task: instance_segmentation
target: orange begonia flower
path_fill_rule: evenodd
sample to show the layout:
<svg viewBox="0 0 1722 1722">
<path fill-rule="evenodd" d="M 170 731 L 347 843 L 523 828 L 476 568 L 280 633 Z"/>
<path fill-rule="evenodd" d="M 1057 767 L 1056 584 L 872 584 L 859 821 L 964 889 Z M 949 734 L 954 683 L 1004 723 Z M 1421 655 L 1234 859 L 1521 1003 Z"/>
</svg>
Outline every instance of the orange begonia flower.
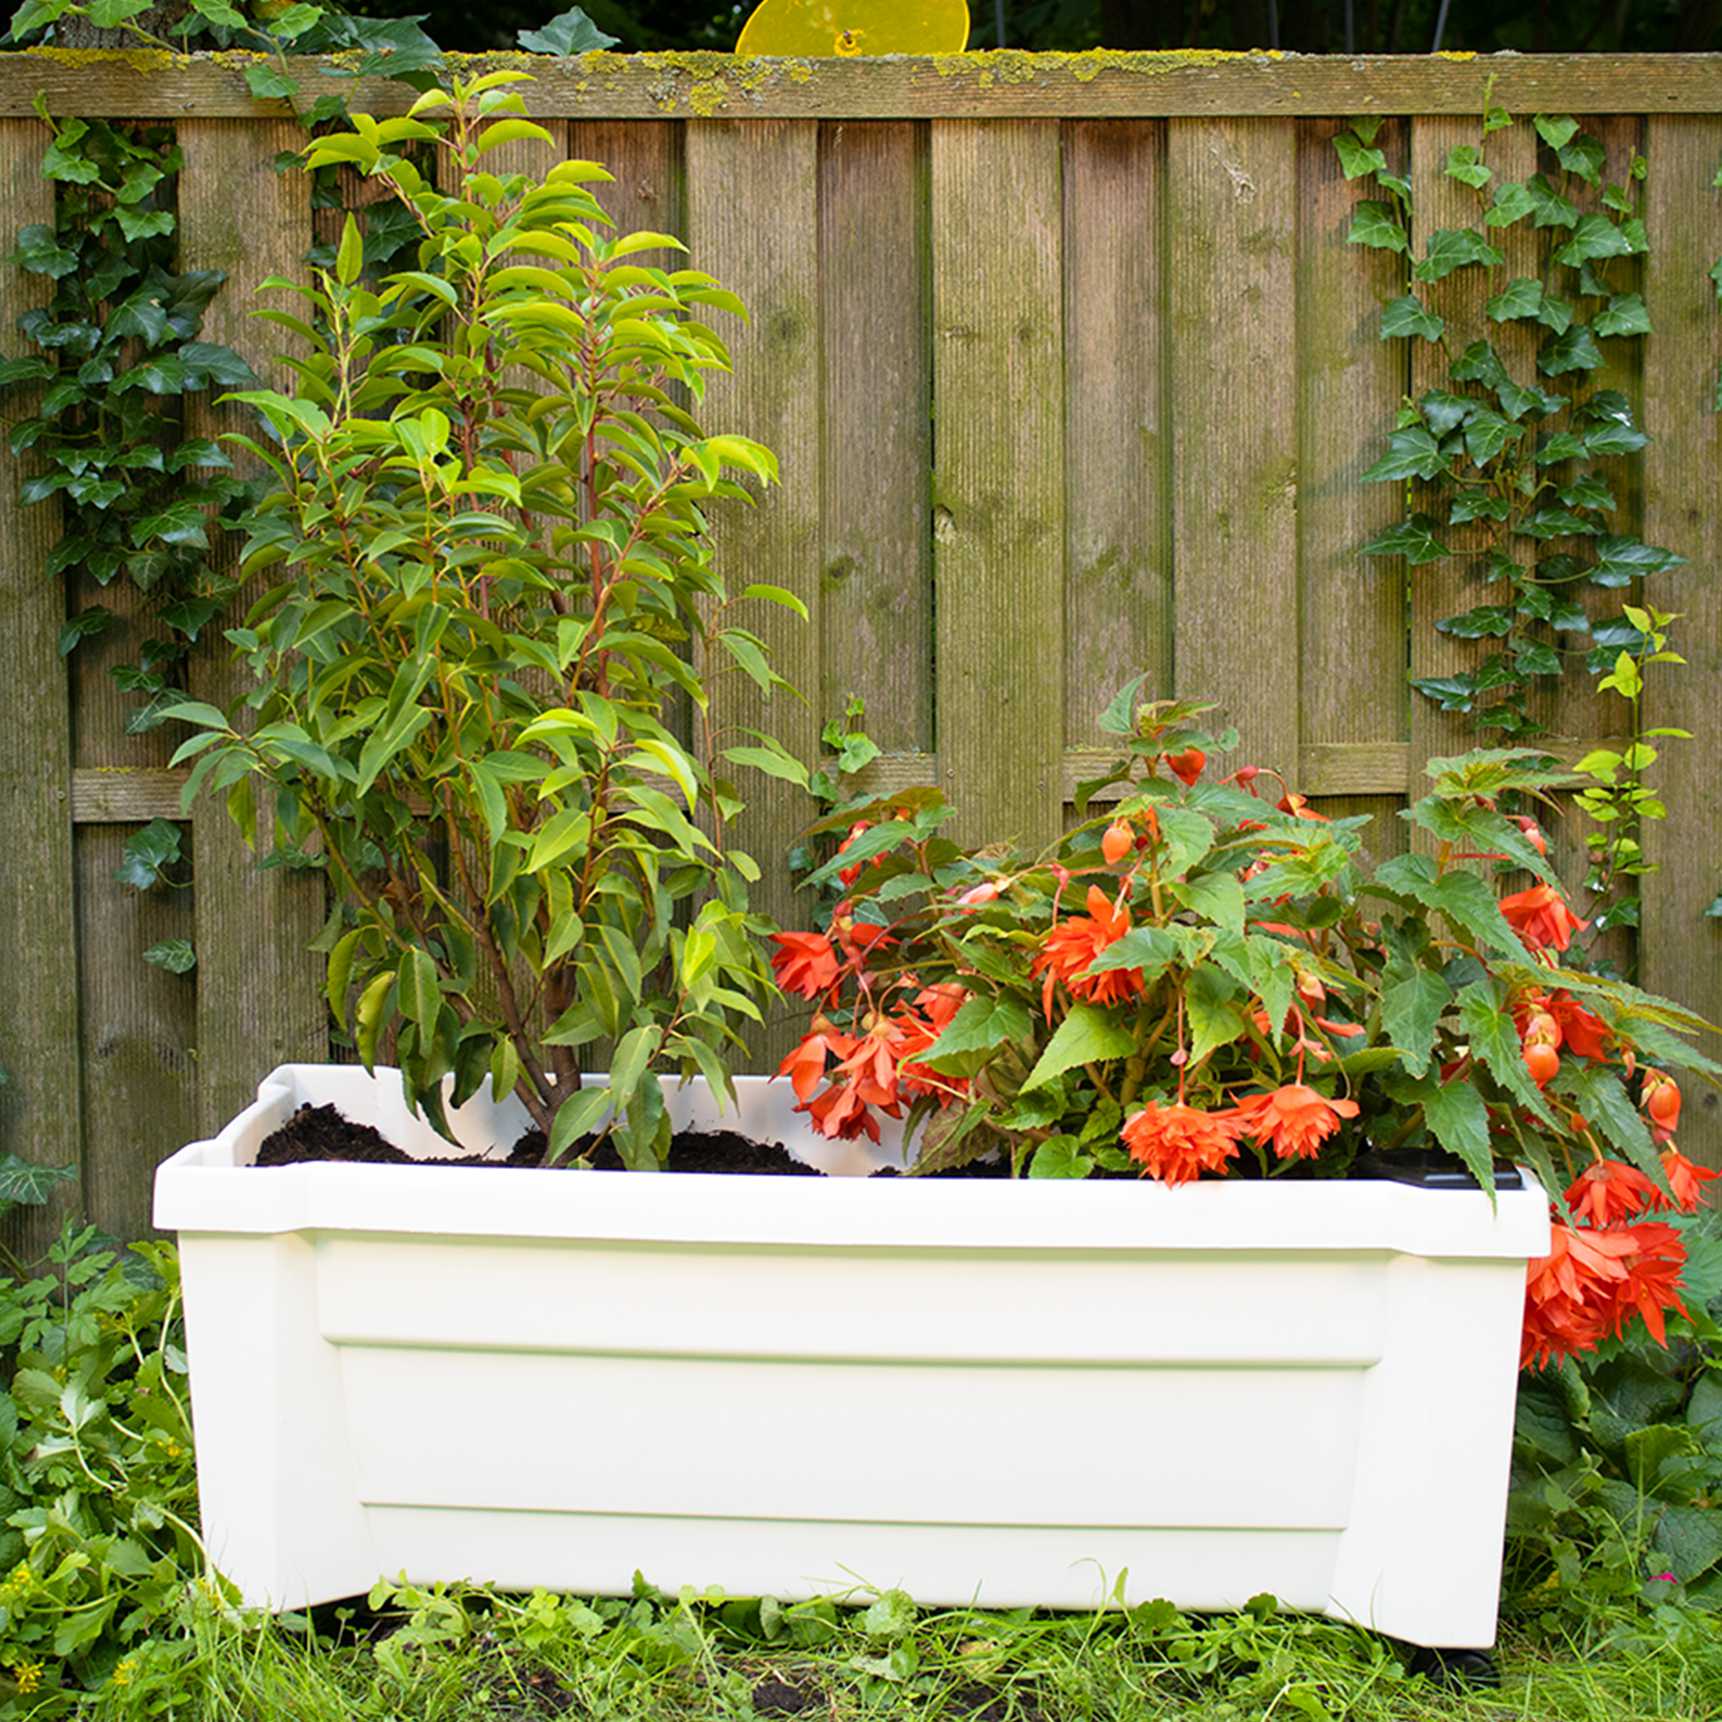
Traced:
<svg viewBox="0 0 1722 1722">
<path fill-rule="evenodd" d="M 1552 1225 L 1550 1254 L 1528 1262 L 1525 1314 L 1521 1342 L 1521 1367 L 1545 1366 L 1591 1349 L 1609 1332 L 1618 1294 L 1628 1281 L 1625 1259 L 1636 1253 L 1630 1230 L 1580 1229 L 1557 1221 Z"/>
<path fill-rule="evenodd" d="M 1641 1103 L 1651 1122 L 1653 1139 L 1658 1146 L 1669 1142 L 1676 1132 L 1681 1108 L 1681 1090 L 1673 1078 L 1655 1068 L 1647 1068 L 1643 1074 L 1641 1088 Z"/>
<path fill-rule="evenodd" d="M 1125 1122 L 1120 1136 L 1131 1157 L 1143 1166 L 1146 1174 L 1172 1186 L 1195 1180 L 1202 1171 L 1220 1171 L 1236 1153 L 1240 1121 L 1232 1112 L 1211 1113 L 1179 1103 L 1164 1106 L 1152 1101 Z"/>
<path fill-rule="evenodd" d="M 1140 969 L 1113 970 L 1089 977 L 1082 973 L 1094 959 L 1131 929 L 1128 910 L 1115 907 L 1101 888 L 1091 885 L 1086 896 L 1087 916 L 1072 916 L 1049 930 L 1030 969 L 1032 974 L 1044 974 L 1043 1011 L 1050 1021 L 1055 983 L 1062 982 L 1073 997 L 1102 1005 L 1119 1004 L 1140 992 L 1143 984 Z"/>
<path fill-rule="evenodd" d="M 1554 995 L 1546 1007 L 1560 1025 L 1564 1050 L 1577 1056 L 1594 1060 L 1606 1058 L 1606 1042 L 1612 1032 L 1601 1018 L 1578 1002 L 1570 993 L 1562 992 Z"/>
<path fill-rule="evenodd" d="M 1575 916 L 1563 898 L 1549 886 L 1539 884 L 1501 899 L 1499 905 L 1502 915 L 1531 950 L 1546 948 L 1562 953 L 1570 946 L 1572 933 L 1585 929 L 1587 923 Z"/>
<path fill-rule="evenodd" d="M 849 1056 L 857 1044 L 853 1037 L 836 1030 L 823 1015 L 815 1017 L 808 1033 L 780 1064 L 776 1075 L 789 1077 L 798 1101 L 806 1102 L 824 1078 L 828 1058 L 834 1056 L 840 1060 Z"/>
<path fill-rule="evenodd" d="M 1677 1206 L 1685 1212 L 1694 1212 L 1703 1200 L 1703 1184 L 1722 1175 L 1716 1170 L 1698 1165 L 1690 1161 L 1676 1148 L 1670 1146 L 1663 1151 L 1661 1163 Z"/>
<path fill-rule="evenodd" d="M 1566 1201 L 1573 1213 L 1597 1227 L 1608 1227 L 1629 1219 L 1655 1205 L 1660 1194 L 1653 1182 L 1636 1168 L 1622 1162 L 1603 1159 L 1586 1168 L 1566 1191 Z"/>
<path fill-rule="evenodd" d="M 1345 1098 L 1330 1099 L 1304 1084 L 1287 1084 L 1269 1093 L 1247 1096 L 1240 1101 L 1235 1111 L 1243 1130 L 1260 1143 L 1270 1143 L 1279 1159 L 1316 1158 L 1324 1142 L 1340 1128 L 1342 1120 L 1358 1116 L 1358 1104 Z"/>
<path fill-rule="evenodd" d="M 784 990 L 808 998 L 819 998 L 835 984 L 840 970 L 839 958 L 828 937 L 818 932 L 776 932 L 770 936 L 778 948 L 772 955 L 771 964 L 778 983 Z"/>
</svg>

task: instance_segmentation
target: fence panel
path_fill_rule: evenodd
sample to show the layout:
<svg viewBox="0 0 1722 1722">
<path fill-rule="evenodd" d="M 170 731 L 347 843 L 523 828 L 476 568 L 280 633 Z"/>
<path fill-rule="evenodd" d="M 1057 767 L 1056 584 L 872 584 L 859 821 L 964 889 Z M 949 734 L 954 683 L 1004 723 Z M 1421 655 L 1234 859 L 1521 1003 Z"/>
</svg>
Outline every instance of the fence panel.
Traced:
<svg viewBox="0 0 1722 1722">
<path fill-rule="evenodd" d="M 618 225 L 675 232 L 753 311 L 730 335 L 737 374 L 713 380 L 706 420 L 765 440 L 782 459 L 782 490 L 722 520 L 719 554 L 732 585 L 765 580 L 798 593 L 814 622 L 766 611 L 759 625 L 805 703 L 726 675 L 716 721 L 770 729 L 805 757 L 852 694 L 865 700 L 878 787 L 941 781 L 961 809 L 963 836 L 1043 841 L 1058 830 L 1076 782 L 1109 756 L 1093 718 L 1121 682 L 1219 700 L 1250 757 L 1279 767 L 1330 813 L 1395 813 L 1429 756 L 1473 745 L 1475 729 L 1408 693 L 1407 677 L 1462 668 L 1478 651 L 1432 628 L 1486 593 L 1459 565 L 1364 562 L 1356 549 L 1402 512 L 1399 487 L 1358 483 L 1405 394 L 1446 380 L 1440 352 L 1377 338 L 1377 307 L 1402 290 L 1403 259 L 1345 243 L 1355 199 L 1331 148 L 1344 114 L 1382 115 L 1378 146 L 1415 181 L 1418 234 L 1477 220 L 1475 194 L 1444 173 L 1449 148 L 1477 139 L 1485 81 L 1512 110 L 1584 113 L 1620 182 L 1636 149 L 1648 155 L 1650 340 L 1615 344 L 1605 382 L 1642 399 L 1653 442 L 1643 464 L 1620 463 L 1621 522 L 1692 559 L 1648 597 L 1679 611 L 1686 665 L 1657 683 L 1654 720 L 1701 731 L 1722 702 L 1722 524 L 1709 504 L 1722 457 L 1714 400 L 1722 326 L 1706 271 L 1722 250 L 1722 61 L 1507 58 L 1497 61 L 1043 60 L 859 63 L 739 70 L 729 59 L 684 57 L 544 64 L 527 100 L 568 153 L 609 163 Z M 93 1213 L 116 1231 L 142 1227 L 154 1161 L 232 1109 L 269 1062 L 327 1044 L 309 938 L 321 894 L 277 871 L 259 875 L 213 807 L 195 818 L 190 891 L 124 895 L 110 877 L 130 830 L 179 809 L 162 736 L 128 737 L 106 666 L 127 655 L 124 634 L 80 648 L 69 700 L 54 642 L 67 600 L 39 571 L 53 520 L 0 497 L 1 662 L 22 699 L 5 738 L 7 981 L 2 995 L 5 1143 L 44 1161 L 82 1156 Z M 26 55 L 0 58 L 0 176 L 19 220 L 52 212 L 28 100 L 44 87 L 56 112 L 171 117 L 181 129 L 183 261 L 230 272 L 207 328 L 262 366 L 278 335 L 247 322 L 261 275 L 298 271 L 313 228 L 303 180 L 272 165 L 300 134 L 245 93 L 239 70 L 206 58 L 162 67 Z M 1647 982 L 1722 1018 L 1722 922 L 1702 917 L 1721 884 L 1714 841 L 1722 797 L 1703 745 L 1668 744 L 1662 769 L 1674 837 L 1657 832 L 1639 951 Z M 765 870 L 764 907 L 796 916 L 782 863 L 809 810 L 796 791 L 759 784 L 743 835 Z M 1536 347 L 1528 326 L 1487 322 L 1462 276 L 1427 290 L 1459 343 L 1485 334 L 1522 367 Z M 1604 736 L 1608 714 L 1576 678 L 1539 707 L 1567 753 Z M 190 981 L 142 965 L 145 944 L 194 929 L 200 962 Z M 1684 1146 L 1722 1163 L 1722 1122 L 1713 1096 L 1691 1097 Z M 1488 143 L 1502 178 L 1535 171 L 1537 139 L 1526 123 Z M 1541 273 L 1550 236 L 1513 228 L 1503 237 L 1514 273 Z M 233 686 L 219 652 L 199 650 L 194 686 L 207 695 Z M 400 112 L 401 87 L 363 80 L 352 105 Z M 2 293 L 14 318 L 39 282 L 8 272 Z M 1371 846 L 1380 855 L 1407 841 L 1402 822 L 1386 817 Z M 1571 878 L 1583 831 L 1573 819 L 1558 839 Z M 764 1065 L 786 1038 L 779 1021 L 755 1052 Z"/>
</svg>

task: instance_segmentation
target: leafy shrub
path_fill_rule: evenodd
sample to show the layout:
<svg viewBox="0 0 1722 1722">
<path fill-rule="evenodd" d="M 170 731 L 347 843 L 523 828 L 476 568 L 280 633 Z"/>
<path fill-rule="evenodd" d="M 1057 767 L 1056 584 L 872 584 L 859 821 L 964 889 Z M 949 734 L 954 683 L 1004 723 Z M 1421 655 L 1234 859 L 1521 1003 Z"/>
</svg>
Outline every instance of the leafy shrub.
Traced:
<svg viewBox="0 0 1722 1722">
<path fill-rule="evenodd" d="M 1499 811 L 1500 797 L 1543 798 L 1562 777 L 1528 748 L 1429 761 L 1432 790 L 1407 813 L 1434 849 L 1392 857 L 1366 877 L 1357 860 L 1365 819 L 1330 820 L 1254 767 L 1208 777 L 1215 739 L 1193 725 L 1205 708 L 1163 701 L 1139 706 L 1127 688 L 1104 719 L 1127 753 L 1108 777 L 1082 787 L 1079 812 L 1104 788 L 1121 797 L 1039 858 L 960 850 L 938 831 L 950 811 L 936 790 L 908 791 L 840 810 L 814 828 L 849 834 L 808 883 L 836 880 L 846 893 L 823 930 L 775 934 L 779 983 L 818 1004 L 810 1030 L 782 1066 L 813 1125 L 829 1137 L 879 1136 L 879 1114 L 919 1127 L 917 1171 L 945 1171 L 995 1152 L 1032 1178 L 1142 1173 L 1173 1184 L 1246 1166 L 1259 1177 L 1344 1173 L 1363 1153 L 1447 1153 L 1492 1191 L 1497 1156 L 1528 1161 L 1561 1208 L 1554 1254 L 1531 1275 L 1526 1361 L 1580 1352 L 1640 1315 L 1660 1335 L 1665 1310 L 1680 1308 L 1681 1233 L 1649 1212 L 1695 1207 L 1704 1173 L 1670 1145 L 1680 1090 L 1659 1066 L 1718 1069 L 1686 1040 L 1702 1021 L 1626 983 L 1560 966 L 1579 923 L 1560 895 L 1535 821 Z M 1473 867 L 1483 861 L 1532 874 L 1535 883 L 1505 895 Z"/>
<path fill-rule="evenodd" d="M 277 481 L 253 522 L 243 567 L 279 579 L 232 638 L 258 682 L 244 712 L 182 702 L 173 713 L 200 729 L 175 757 L 195 762 L 186 794 L 220 790 L 251 839 L 262 808 L 288 854 L 325 863 L 345 899 L 345 922 L 331 930 L 327 996 L 368 1067 L 391 1043 L 411 1100 L 439 1122 L 446 1076 L 459 1104 L 489 1075 L 499 1095 L 517 1090 L 557 1156 L 591 1131 L 610 1128 L 628 1165 L 654 1165 L 669 1136 L 654 1069 L 703 1074 L 727 1090 L 722 1058 L 770 985 L 747 889 L 759 870 L 725 835 L 741 804 L 721 761 L 797 769 L 767 737 L 726 750 L 707 688 L 722 673 L 780 685 L 736 607 L 755 598 L 802 610 L 790 593 L 754 585 L 731 597 L 711 561 L 708 509 L 749 495 L 725 470 L 775 481 L 774 457 L 742 436 L 705 436 L 687 410 L 729 358 L 704 316 L 742 307 L 708 275 L 639 261 L 681 245 L 652 232 L 614 239 L 590 186 L 611 176 L 593 163 L 559 162 L 542 178 L 487 170 L 497 145 L 548 134 L 527 119 L 510 71 L 422 95 L 407 118 L 356 120 L 306 148 L 307 168 L 342 162 L 387 184 L 422 229 L 415 266 L 365 285 L 360 234 L 350 221 L 333 269 L 292 291 L 303 315 L 261 312 L 302 339 L 296 392 L 246 391 L 278 446 L 243 440 Z M 613 1040 L 610 1091 L 580 1088 L 579 1049 Z M 691 705 L 698 744 L 684 744 L 672 723 L 677 699 Z M 407 157 L 430 150 L 437 184 Z"/>
<path fill-rule="evenodd" d="M 0 1717 L 51 1718 L 77 1706 L 80 1692 L 128 1682 L 127 1654 L 179 1616 L 190 1584 L 202 1577 L 211 1601 L 220 1596 L 197 1537 L 194 1468 L 179 1320 L 177 1257 L 169 1244 L 143 1243 L 124 1251 L 99 1246 L 94 1228 L 67 1228 L 40 1271 L 0 1280 L 0 1336 L 9 1388 L 0 1405 Z"/>
</svg>

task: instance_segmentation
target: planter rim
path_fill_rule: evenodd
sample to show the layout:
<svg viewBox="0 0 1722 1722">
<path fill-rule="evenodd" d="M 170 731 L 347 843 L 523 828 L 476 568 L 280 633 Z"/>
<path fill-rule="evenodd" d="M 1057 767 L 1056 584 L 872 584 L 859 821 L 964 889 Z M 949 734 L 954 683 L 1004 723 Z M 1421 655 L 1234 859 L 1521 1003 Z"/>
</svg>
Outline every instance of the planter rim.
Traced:
<svg viewBox="0 0 1722 1722">
<path fill-rule="evenodd" d="M 1396 1253 L 1442 1259 L 1523 1259 L 1547 1253 L 1548 1200 L 1528 1171 L 1523 1190 L 1498 1192 L 1494 1206 L 1481 1191 L 1428 1190 L 1388 1181 L 1204 1181 L 1178 1188 L 1116 1180 L 941 1180 L 556 1170 L 316 1163 L 257 1170 L 242 1157 L 244 1140 L 333 1071 L 352 1081 L 351 1066 L 283 1066 L 264 1079 L 257 1099 L 212 1139 L 189 1144 L 161 1164 L 155 1181 L 155 1222 L 161 1229 L 200 1234 L 336 1233 L 428 1238 L 463 1237 L 626 1244 L 941 1251 L 1082 1252 Z M 761 1075 L 735 1078 L 757 1105 L 780 1100 Z M 666 1078 L 666 1099 L 681 1086 Z M 379 1066 L 377 1081 L 396 1076 Z"/>
</svg>

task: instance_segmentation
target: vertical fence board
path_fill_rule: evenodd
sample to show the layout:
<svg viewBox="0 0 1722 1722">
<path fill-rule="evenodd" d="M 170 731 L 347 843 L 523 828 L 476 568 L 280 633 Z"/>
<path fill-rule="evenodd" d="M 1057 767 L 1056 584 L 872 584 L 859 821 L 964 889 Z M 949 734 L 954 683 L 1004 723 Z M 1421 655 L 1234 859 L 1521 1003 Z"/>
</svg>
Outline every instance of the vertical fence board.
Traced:
<svg viewBox="0 0 1722 1722">
<path fill-rule="evenodd" d="M 1653 115 L 1647 122 L 1647 223 L 1652 242 L 1645 298 L 1656 333 L 1647 339 L 1644 382 L 1646 427 L 1652 438 L 1645 459 L 1645 536 L 1688 556 L 1689 566 L 1658 582 L 1659 607 L 1684 612 L 1677 643 L 1688 664 L 1659 672 L 1649 704 L 1653 723 L 1689 729 L 1696 741 L 1666 741 L 1656 780 L 1669 807 L 1669 824 L 1649 826 L 1646 848 L 1661 870 L 1646 880 L 1640 963 L 1646 985 L 1722 1023 L 1722 921 L 1704 914 L 1722 889 L 1722 858 L 1715 838 L 1722 829 L 1722 778 L 1713 759 L 1722 682 L 1722 512 L 1716 504 L 1722 469 L 1722 421 L 1715 397 L 1722 374 L 1722 307 L 1707 272 L 1722 255 L 1722 193 L 1711 186 L 1722 159 L 1722 118 Z M 1722 1098 L 1714 1088 L 1688 1081 L 1680 1145 L 1691 1157 L 1722 1167 Z"/>
<path fill-rule="evenodd" d="M 953 830 L 961 840 L 1018 841 L 1033 849 L 1057 835 L 1062 809 L 1064 522 L 1060 134 L 1056 121 L 948 122 L 933 124 L 931 148 L 934 367 L 938 414 L 935 426 L 935 588 L 939 758 L 943 783 L 960 810 Z"/>
<path fill-rule="evenodd" d="M 197 869 L 198 1047 L 203 1125 L 211 1131 L 243 1103 L 270 1067 L 286 1060 L 327 1057 L 327 1025 L 318 960 L 305 948 L 322 922 L 325 908 L 322 875 L 297 876 L 284 869 L 261 871 L 218 799 L 203 798 L 194 812 Z M 300 145 L 302 135 L 292 122 L 190 121 L 178 131 L 185 161 L 181 195 L 182 260 L 187 267 L 223 269 L 228 278 L 205 320 L 205 339 L 231 346 L 267 377 L 281 340 L 272 326 L 254 322 L 246 313 L 262 301 L 257 284 L 271 273 L 298 278 L 311 231 L 307 175 L 275 172 L 274 154 Z M 224 642 L 214 640 L 193 666 L 193 692 L 223 705 L 245 684 Z M 193 433 L 209 435 L 241 427 L 246 421 L 231 408 L 202 407 L 194 416 Z M 260 809 L 258 850 L 270 846 L 270 813 Z M 216 550 L 230 564 L 238 545 L 226 544 Z"/>
<path fill-rule="evenodd" d="M 1067 123 L 1064 133 L 1064 270 L 1067 557 L 1064 739 L 1072 746 L 1105 742 L 1097 720 L 1113 692 L 1144 673 L 1143 698 L 1169 695 L 1172 677 L 1169 443 L 1166 435 L 1163 238 L 1165 126 L 1157 122 L 1084 121 Z"/>
<path fill-rule="evenodd" d="M 1284 120 L 1169 121 L 1167 188 L 1174 475 L 1175 674 L 1178 694 L 1217 701 L 1213 720 L 1238 726 L 1241 759 L 1296 773 L 1300 740 L 1297 536 L 1297 402 L 1295 304 L 1297 153 L 1295 127 Z"/>
<path fill-rule="evenodd" d="M 823 362 L 821 607 L 824 675 L 817 717 L 838 716 L 852 694 L 864 700 L 867 731 L 886 752 L 927 752 L 932 746 L 931 432 L 926 290 L 925 129 L 916 123 L 840 122 L 821 128 L 819 276 Z"/>
<path fill-rule="evenodd" d="M 575 121 L 565 124 L 568 159 L 596 161 L 614 174 L 614 182 L 591 187 L 615 222 L 614 236 L 645 229 L 685 237 L 685 213 L 680 126 L 670 121 Z M 662 260 L 649 254 L 643 260 L 650 263 Z"/>
<path fill-rule="evenodd" d="M 0 741 L 0 829 L 5 835 L 4 889 L 0 889 L 0 940 L 7 957 L 0 969 L 0 1063 L 10 1078 L 0 1089 L 0 1152 L 15 1152 L 32 1161 L 60 1165 L 79 1161 L 81 1145 L 76 931 L 69 882 L 72 869 L 69 692 L 56 641 L 67 610 L 63 585 L 43 573 L 43 560 L 57 538 L 59 514 L 54 502 L 23 506 L 17 488 L 28 468 L 14 462 L 0 481 L 0 683 L 14 695 Z M 46 135 L 33 121 L 0 121 L 0 185 L 13 224 L 54 221 L 54 187 L 39 171 Z M 0 270 L 0 338 L 8 355 L 21 350 L 15 320 L 48 298 L 49 281 L 8 266 Z M 48 1215 L 15 1220 L 7 1241 L 33 1256 L 53 1222 Z M 14 394 L 8 406 L 20 418 L 33 408 L 35 397 Z"/>
<path fill-rule="evenodd" d="M 818 742 L 817 696 L 821 681 L 818 582 L 820 471 L 819 417 L 818 142 L 816 123 L 697 121 L 687 128 L 687 213 L 692 265 L 717 277 L 748 305 L 751 321 L 722 329 L 734 357 L 735 375 L 713 377 L 701 418 L 709 432 L 739 432 L 765 442 L 779 457 L 783 485 L 752 509 L 728 503 L 717 510 L 716 557 L 731 593 L 756 580 L 785 587 L 807 603 L 811 623 L 764 602 L 741 607 L 738 620 L 766 641 L 775 669 L 805 696 L 805 703 L 780 689 L 768 700 L 720 654 L 706 669 L 714 687 L 712 720 L 728 743 L 742 742 L 741 728 L 765 729 L 803 760 L 812 758 Z M 794 785 L 739 771 L 748 804 L 733 834 L 763 870 L 752 901 L 766 913 L 793 925 L 797 910 L 787 873 L 786 854 L 808 821 L 812 806 Z M 755 1062 L 768 1069 L 792 1038 L 788 1007 L 780 1007 L 779 1017 L 753 1048 Z"/>
<path fill-rule="evenodd" d="M 1459 554 L 1411 570 L 1410 664 L 1414 677 L 1454 675 L 1476 664 L 1495 643 L 1458 640 L 1436 631 L 1436 621 L 1484 601 L 1485 588 L 1470 569 L 1487 540 L 1486 529 L 1478 525 L 1447 529 L 1441 535 Z M 1473 340 L 1490 339 L 1512 375 L 1521 382 L 1535 382 L 1536 331 L 1525 323 L 1493 324 L 1485 315 L 1481 270 L 1465 267 L 1439 282 L 1418 285 L 1416 292 L 1430 308 L 1447 320 L 1446 348 L 1419 340 L 1412 341 L 1411 379 L 1413 396 L 1448 385 L 1449 353 L 1456 357 Z M 1416 118 L 1410 134 L 1414 256 L 1422 257 L 1433 230 L 1480 225 L 1482 208 L 1477 191 L 1444 174 L 1450 148 L 1482 141 L 1478 117 Z M 1441 712 L 1432 700 L 1414 692 L 1410 705 L 1411 784 L 1421 784 L 1427 758 L 1462 752 L 1480 743 L 1472 715 Z M 1527 122 L 1488 139 L 1488 158 L 1498 180 L 1524 180 L 1536 171 L 1536 136 Z M 1539 275 L 1539 238 L 1524 221 L 1517 226 L 1489 233 L 1507 260 L 1500 277 Z M 1426 507 L 1426 498 L 1419 497 L 1412 506 Z"/>
<path fill-rule="evenodd" d="M 1402 510 L 1402 496 L 1394 485 L 1361 484 L 1360 476 L 1373 459 L 1379 428 L 1391 422 L 1406 387 L 1407 361 L 1402 344 L 1379 339 L 1379 307 L 1401 291 L 1404 263 L 1398 255 L 1346 242 L 1360 189 L 1345 179 L 1333 142 L 1344 122 L 1316 120 L 1300 128 L 1298 148 L 1298 521 L 1302 740 L 1314 744 L 1403 740 L 1407 732 L 1406 656 L 1408 593 L 1403 561 L 1364 558 L 1359 547 L 1392 525 Z M 1366 835 L 1366 853 L 1377 861 L 1404 848 L 1403 823 L 1394 817 L 1404 798 L 1380 794 L 1322 798 L 1321 810 L 1335 817 L 1370 815 L 1376 822 Z M 1375 138 L 1394 172 L 1403 174 L 1408 140 L 1403 123 L 1388 121 Z"/>
</svg>

